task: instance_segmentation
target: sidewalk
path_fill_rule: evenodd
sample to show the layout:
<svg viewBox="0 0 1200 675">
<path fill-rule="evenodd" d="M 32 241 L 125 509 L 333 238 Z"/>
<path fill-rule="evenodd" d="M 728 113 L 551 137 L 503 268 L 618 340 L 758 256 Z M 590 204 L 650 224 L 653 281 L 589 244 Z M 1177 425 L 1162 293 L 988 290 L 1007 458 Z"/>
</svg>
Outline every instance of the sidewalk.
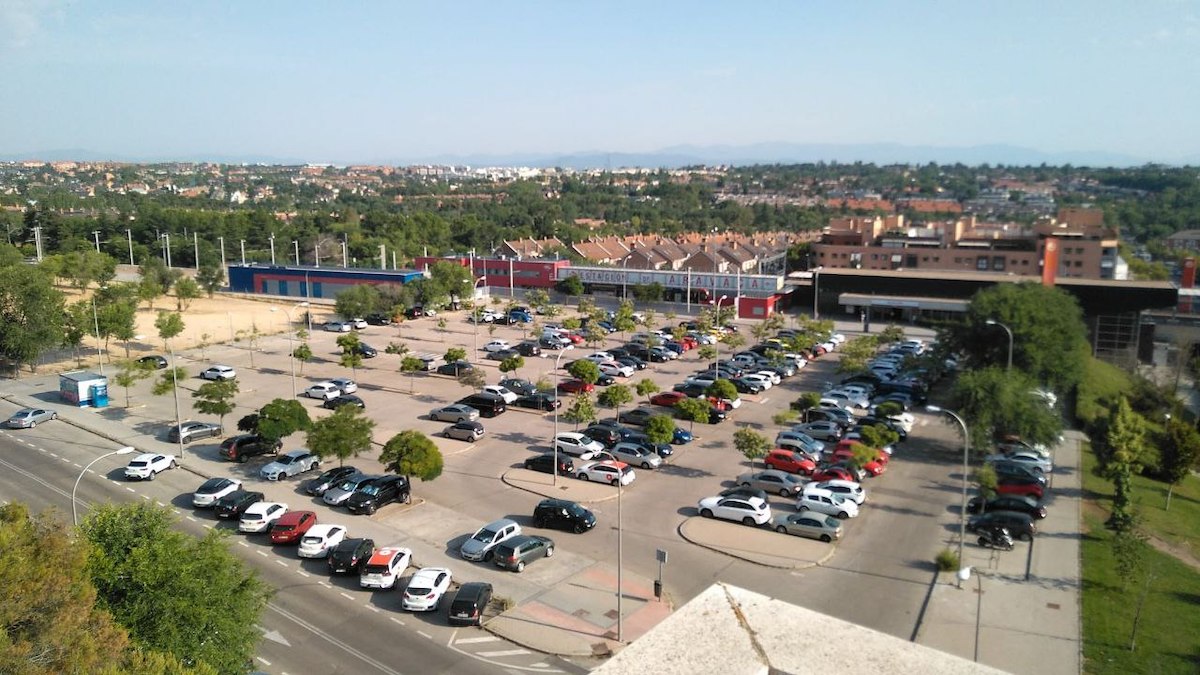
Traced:
<svg viewBox="0 0 1200 675">
<path fill-rule="evenodd" d="M 1056 451 L 1052 486 L 1047 495 L 1048 517 L 1037 523 L 1038 532 L 1033 543 L 1018 542 L 1014 551 L 1006 552 L 979 547 L 968 533 L 965 549 L 965 564 L 972 567 L 972 576 L 958 590 L 953 573 L 942 573 L 932 589 L 916 642 L 1018 674 L 1078 674 L 1082 669 L 1080 536 L 1081 510 L 1080 442 L 1085 439 L 1078 431 L 1068 431 Z"/>
</svg>

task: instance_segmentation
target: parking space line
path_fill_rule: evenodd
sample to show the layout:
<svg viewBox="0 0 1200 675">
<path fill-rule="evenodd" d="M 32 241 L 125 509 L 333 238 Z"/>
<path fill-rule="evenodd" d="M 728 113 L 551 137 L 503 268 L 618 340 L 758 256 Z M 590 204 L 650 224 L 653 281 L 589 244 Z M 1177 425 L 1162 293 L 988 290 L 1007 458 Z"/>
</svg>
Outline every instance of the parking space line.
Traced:
<svg viewBox="0 0 1200 675">
<path fill-rule="evenodd" d="M 238 544 L 244 547 L 249 547 L 249 545 L 247 542 L 243 541 L 238 541 Z"/>
<path fill-rule="evenodd" d="M 417 630 L 418 634 L 428 639 L 432 640 L 432 636 L 430 634 L 426 633 L 423 631 Z"/>
<path fill-rule="evenodd" d="M 185 516 L 187 520 L 193 522 L 198 522 L 195 520 L 197 519 L 192 516 Z"/>
<path fill-rule="evenodd" d="M 378 608 L 372 605 L 369 604 L 365 606 L 370 610 L 374 612 L 379 613 L 380 611 Z"/>
<path fill-rule="evenodd" d="M 288 567 L 287 562 L 282 560 L 276 560 L 275 562 L 280 565 L 284 567 Z"/>
<path fill-rule="evenodd" d="M 354 597 L 344 592 L 339 592 L 340 595 L 345 598 L 349 600 L 354 600 Z"/>
<path fill-rule="evenodd" d="M 157 506 L 166 508 L 166 506 L 163 502 L 156 500 L 155 502 Z"/>
<path fill-rule="evenodd" d="M 508 650 L 481 652 L 477 653 L 478 656 L 486 658 L 513 656 L 532 653 L 528 650 L 522 649 L 512 649 Z"/>
<path fill-rule="evenodd" d="M 306 578 L 311 578 L 309 577 L 312 576 L 305 572 L 301 571 L 298 570 L 298 574 Z"/>
<path fill-rule="evenodd" d="M 130 492 L 133 493 L 136 491 L 131 488 L 131 487 L 126 486 L 125 489 Z"/>
<path fill-rule="evenodd" d="M 266 552 L 259 550 L 255 552 L 263 557 L 268 557 L 268 555 Z"/>
<path fill-rule="evenodd" d="M 83 468 L 83 466 L 76 462 L 72 462 L 73 465 L 78 468 Z"/>
<path fill-rule="evenodd" d="M 499 641 L 500 638 L 493 636 L 486 636 L 480 637 L 465 638 L 455 641 L 454 644 L 472 644 L 477 643 Z"/>
<path fill-rule="evenodd" d="M 261 657 L 256 656 L 255 658 L 265 666 L 269 667 L 272 665 L 271 662 Z"/>
<path fill-rule="evenodd" d="M 402 626 L 403 626 L 407 625 L 402 621 L 400 620 L 395 617 L 389 617 L 390 620 Z"/>
<path fill-rule="evenodd" d="M 320 585 L 327 588 L 332 588 L 332 586 L 328 583 L 324 581 L 318 581 L 319 585 Z"/>
</svg>

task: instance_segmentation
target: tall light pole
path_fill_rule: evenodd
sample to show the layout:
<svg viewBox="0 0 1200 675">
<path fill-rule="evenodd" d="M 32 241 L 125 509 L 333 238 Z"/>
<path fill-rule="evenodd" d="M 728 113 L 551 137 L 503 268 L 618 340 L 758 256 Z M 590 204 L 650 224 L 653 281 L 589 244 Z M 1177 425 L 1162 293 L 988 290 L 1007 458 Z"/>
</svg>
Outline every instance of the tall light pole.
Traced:
<svg viewBox="0 0 1200 675">
<path fill-rule="evenodd" d="M 178 370 L 176 356 L 171 343 L 167 341 L 169 352 L 171 359 L 172 390 L 174 398 L 174 402 L 176 421 L 176 427 L 178 431 L 178 462 L 183 463 L 184 453 L 183 435 L 181 425 L 181 417 L 179 401 L 177 376 Z"/>
<path fill-rule="evenodd" d="M 95 329 L 95 333 L 97 342 L 98 362 L 100 374 L 104 376 L 104 366 L 102 346 L 100 340 L 100 333 L 98 323 L 98 314 L 94 296 L 93 296 L 91 304 L 92 304 Z"/>
<path fill-rule="evenodd" d="M 128 248 L 130 263 L 129 263 L 132 267 L 134 264 L 134 257 L 132 239 L 132 233 L 131 229 L 127 229 L 127 234 Z"/>
<path fill-rule="evenodd" d="M 288 320 L 288 332 L 289 358 L 291 366 L 291 377 L 292 399 L 296 398 L 297 393 L 296 388 L 296 383 L 295 350 L 293 344 L 293 321 L 289 308 L 282 308 Z M 309 303 L 306 301 L 295 304 L 295 308 L 308 307 Z M 269 311 L 274 312 L 280 309 L 276 307 L 271 307 Z"/>
<path fill-rule="evenodd" d="M 623 592 L 622 581 L 623 573 L 622 540 L 623 526 L 622 510 L 623 476 L 619 473 L 616 480 L 618 491 L 618 515 L 617 538 L 618 570 L 617 568 L 617 642 L 623 642 L 623 621 L 622 612 Z"/>
<path fill-rule="evenodd" d="M 627 286 L 627 264 L 630 258 L 631 257 L 627 256 L 623 259 L 622 264 L 623 273 L 622 276 L 622 300 L 626 298 L 627 294 L 626 288 Z"/>
<path fill-rule="evenodd" d="M 479 284 L 486 281 L 486 276 L 481 276 L 475 280 L 473 285 L 472 298 L 472 321 L 474 328 L 474 351 L 470 362 L 475 363 L 478 359 L 478 327 L 481 315 L 478 307 L 474 307 L 475 296 L 475 292 L 478 288 Z"/>
<path fill-rule="evenodd" d="M 967 497 L 969 464 L 969 432 L 966 424 L 962 418 L 953 411 L 933 405 L 927 405 L 926 410 L 933 413 L 942 413 L 951 417 L 961 426 L 964 438 L 963 445 L 963 464 L 960 521 L 960 535 L 958 546 L 959 571 L 957 575 L 957 587 L 961 589 L 965 571 L 969 574 L 969 568 L 964 567 L 964 545 L 966 530 Z"/>
<path fill-rule="evenodd" d="M 1005 330 L 1008 337 L 1007 370 L 1011 372 L 1013 360 L 1013 353 L 1014 337 L 1011 328 L 1005 324 L 992 319 L 987 319 L 985 323 L 992 326 L 998 326 Z"/>
<path fill-rule="evenodd" d="M 75 483 L 71 493 L 71 498 L 73 521 L 74 526 L 78 526 L 78 521 L 76 497 L 76 492 L 83 477 L 91 467 L 101 460 L 114 455 L 123 455 L 130 454 L 136 451 L 135 447 L 127 446 L 114 451 L 103 454 L 92 461 L 81 471 Z"/>
<path fill-rule="evenodd" d="M 823 268 L 823 266 L 819 266 L 813 269 L 813 284 L 814 288 L 813 309 L 813 319 L 818 321 L 819 317 L 819 273 Z"/>
<path fill-rule="evenodd" d="M 573 350 L 573 345 L 566 345 L 559 353 L 555 360 L 555 376 L 556 380 L 555 395 L 555 400 L 559 403 L 554 410 L 554 436 L 551 443 L 554 456 L 554 468 L 552 473 L 553 479 L 552 485 L 557 487 L 558 467 L 558 456 L 557 437 L 559 429 L 558 423 L 559 419 L 559 410 L 561 406 L 561 401 L 558 401 L 558 385 L 561 384 L 561 371 L 559 370 L 562 356 L 569 350 Z"/>
<path fill-rule="evenodd" d="M 299 244 L 298 240 L 294 240 L 293 243 L 295 254 L 296 266 L 300 266 L 301 263 L 300 258 Z"/>
<path fill-rule="evenodd" d="M 720 328 L 720 305 L 727 299 L 728 295 L 723 295 L 717 300 L 714 321 L 714 328 Z M 717 352 L 716 361 L 716 365 L 719 369 L 720 362 L 719 347 L 721 340 L 718 338 L 714 345 Z"/>
</svg>

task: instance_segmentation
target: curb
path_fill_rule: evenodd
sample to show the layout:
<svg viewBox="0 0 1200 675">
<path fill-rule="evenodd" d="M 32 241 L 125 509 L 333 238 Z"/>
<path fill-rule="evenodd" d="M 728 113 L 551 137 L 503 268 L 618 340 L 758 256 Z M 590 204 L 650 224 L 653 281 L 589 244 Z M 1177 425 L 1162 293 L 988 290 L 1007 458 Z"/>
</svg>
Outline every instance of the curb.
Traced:
<svg viewBox="0 0 1200 675">
<path fill-rule="evenodd" d="M 504 617 L 505 612 L 484 623 L 480 628 L 489 633 L 518 646 L 538 653 L 561 657 L 580 658 L 608 658 L 616 653 L 610 648 L 606 654 L 597 654 L 593 652 L 577 651 L 573 652 L 559 651 L 547 651 L 543 648 L 531 644 L 499 630 L 492 628 L 491 624 L 497 619 Z M 515 611 L 515 607 L 507 611 Z"/>
<path fill-rule="evenodd" d="M 555 498 L 554 495 L 548 495 L 515 482 L 509 480 L 508 473 L 514 469 L 510 469 L 501 474 L 500 479 L 504 484 L 544 498 Z M 605 502 L 617 498 L 616 493 L 599 499 L 583 500 L 579 501 L 580 504 L 591 504 Z M 574 482 L 580 480 L 572 477 L 567 480 Z M 604 485 L 600 483 L 589 483 L 596 485 Z M 555 489 L 550 484 L 549 489 Z"/>
<path fill-rule="evenodd" d="M 677 533 L 681 538 L 690 543 L 722 554 L 728 557 L 748 562 L 763 567 L 775 569 L 805 569 L 822 565 L 830 559 L 837 552 L 837 543 L 828 544 L 830 550 L 823 555 L 818 561 L 805 561 L 801 564 L 782 565 L 774 564 L 728 551 L 688 537 L 683 531 L 683 527 L 691 517 L 677 525 Z"/>
<path fill-rule="evenodd" d="M 118 444 L 125 444 L 122 440 L 115 438 L 107 433 L 75 420 L 60 415 L 59 419 L 74 427 Z M 177 467 L 204 479 L 208 479 L 213 477 L 194 468 L 187 462 L 185 462 L 183 457 L 178 457 Z"/>
</svg>

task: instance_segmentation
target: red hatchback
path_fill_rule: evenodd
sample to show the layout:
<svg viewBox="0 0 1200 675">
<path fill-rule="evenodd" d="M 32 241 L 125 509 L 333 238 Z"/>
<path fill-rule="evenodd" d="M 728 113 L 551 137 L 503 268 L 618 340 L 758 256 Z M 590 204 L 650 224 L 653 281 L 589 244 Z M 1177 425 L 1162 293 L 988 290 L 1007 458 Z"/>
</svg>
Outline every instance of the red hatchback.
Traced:
<svg viewBox="0 0 1200 675">
<path fill-rule="evenodd" d="M 835 462 L 846 461 L 853 461 L 854 446 L 862 444 L 852 440 L 850 441 L 843 440 L 838 445 L 830 460 Z M 885 472 L 888 464 L 888 455 L 882 451 L 877 451 L 876 458 L 863 465 L 862 468 L 872 476 L 878 476 Z"/>
<path fill-rule="evenodd" d="M 680 392 L 671 391 L 669 392 L 663 392 L 653 395 L 649 400 L 651 404 L 668 407 L 672 407 L 688 397 Z"/>
<path fill-rule="evenodd" d="M 1034 479 L 1008 477 L 1000 480 L 997 485 L 996 489 L 997 493 L 1003 494 L 1029 496 L 1041 500 L 1044 495 L 1044 487 L 1038 480 Z"/>
<path fill-rule="evenodd" d="M 841 480 L 857 482 L 856 477 L 849 471 L 841 467 L 828 467 L 814 471 L 811 475 L 812 482 L 819 482 L 829 480 Z"/>
<path fill-rule="evenodd" d="M 765 464 L 771 468 L 791 473 L 810 475 L 815 471 L 816 467 L 815 463 L 800 453 L 791 450 L 781 449 L 775 449 L 770 451 L 764 460 Z"/>
<path fill-rule="evenodd" d="M 561 382 L 556 389 L 563 393 L 569 393 L 592 392 L 595 388 L 594 384 L 586 383 L 577 379 L 572 379 Z"/>
<path fill-rule="evenodd" d="M 270 531 L 270 539 L 273 544 L 289 544 L 298 542 L 317 522 L 317 515 L 311 511 L 288 511 L 275 521 Z"/>
</svg>

